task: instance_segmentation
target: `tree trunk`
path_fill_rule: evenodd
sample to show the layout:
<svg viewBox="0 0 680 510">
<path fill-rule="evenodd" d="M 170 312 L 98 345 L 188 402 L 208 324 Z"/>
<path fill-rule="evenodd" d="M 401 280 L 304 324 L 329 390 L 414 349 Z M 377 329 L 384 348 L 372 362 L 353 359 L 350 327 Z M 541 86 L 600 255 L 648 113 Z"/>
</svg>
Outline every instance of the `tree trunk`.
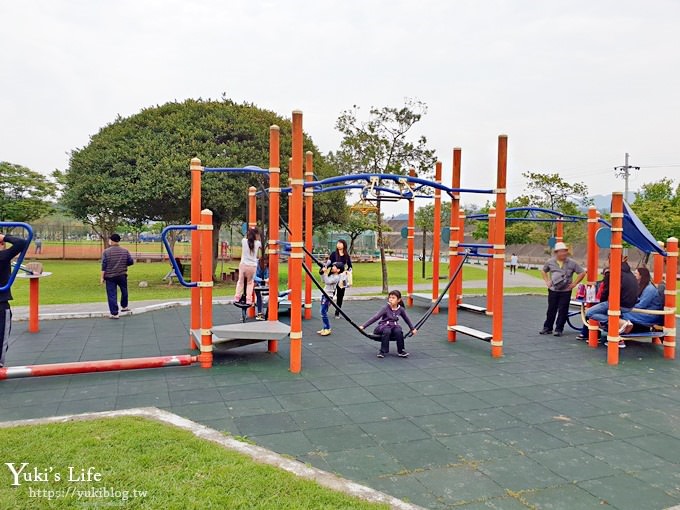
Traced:
<svg viewBox="0 0 680 510">
<path fill-rule="evenodd" d="M 377 222 L 378 244 L 380 255 L 382 275 L 382 293 L 385 294 L 389 292 L 388 273 L 387 268 L 384 248 L 383 243 L 382 220 L 381 215 L 381 203 L 378 198 L 377 207 Z"/>
<path fill-rule="evenodd" d="M 426 279 L 426 237 L 427 231 L 423 229 L 422 234 L 422 252 L 421 259 L 422 275 L 422 279 Z"/>
<path fill-rule="evenodd" d="M 356 236 L 350 235 L 350 245 L 348 250 L 350 255 L 352 255 L 354 252 L 354 243 L 356 239 L 359 236 Z"/>
</svg>

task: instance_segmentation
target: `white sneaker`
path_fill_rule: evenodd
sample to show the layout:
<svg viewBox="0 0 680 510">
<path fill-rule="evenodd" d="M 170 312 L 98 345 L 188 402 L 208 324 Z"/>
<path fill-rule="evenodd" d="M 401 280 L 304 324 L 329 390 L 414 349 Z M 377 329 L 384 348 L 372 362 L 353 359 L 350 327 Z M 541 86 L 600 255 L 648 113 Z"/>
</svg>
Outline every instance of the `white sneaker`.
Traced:
<svg viewBox="0 0 680 510">
<path fill-rule="evenodd" d="M 110 315 L 109 318 L 111 319 L 118 320 L 119 318 L 119 316 L 117 315 Z"/>
</svg>

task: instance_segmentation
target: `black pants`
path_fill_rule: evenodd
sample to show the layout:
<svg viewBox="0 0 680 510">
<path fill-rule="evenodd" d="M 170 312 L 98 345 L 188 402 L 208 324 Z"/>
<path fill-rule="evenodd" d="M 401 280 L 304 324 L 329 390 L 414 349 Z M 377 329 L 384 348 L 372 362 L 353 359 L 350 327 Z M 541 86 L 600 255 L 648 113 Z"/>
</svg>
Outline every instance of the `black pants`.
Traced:
<svg viewBox="0 0 680 510">
<path fill-rule="evenodd" d="M 8 303 L 0 303 L 0 367 L 4 366 L 6 353 L 8 348 L 11 329 L 11 322 L 12 314 Z"/>
<path fill-rule="evenodd" d="M 117 299 L 117 290 L 120 286 L 121 296 L 120 304 L 122 308 L 126 308 L 128 305 L 128 298 L 127 275 L 122 275 L 120 276 L 110 277 L 105 279 L 108 304 L 111 315 L 118 315 L 119 311 Z"/>
<path fill-rule="evenodd" d="M 553 323 L 555 326 L 555 331 L 562 332 L 568 316 L 568 312 L 571 298 L 571 291 L 563 291 L 559 292 L 550 290 L 548 292 L 548 307 L 546 315 L 546 319 L 543 326 L 543 330 L 553 330 Z M 555 323 L 556 316 L 557 318 Z"/>
<path fill-rule="evenodd" d="M 380 351 L 384 354 L 389 353 L 389 345 L 390 341 L 396 341 L 398 353 L 404 352 L 404 338 L 402 329 L 397 326 L 396 327 L 388 328 L 384 330 L 381 334 L 381 347 Z"/>
<path fill-rule="evenodd" d="M 345 293 L 345 288 L 342 288 L 338 286 L 336 289 L 336 303 L 339 309 L 340 307 L 341 309 L 343 300 Z M 336 308 L 335 315 L 337 317 L 340 315 L 338 310 Z"/>
</svg>

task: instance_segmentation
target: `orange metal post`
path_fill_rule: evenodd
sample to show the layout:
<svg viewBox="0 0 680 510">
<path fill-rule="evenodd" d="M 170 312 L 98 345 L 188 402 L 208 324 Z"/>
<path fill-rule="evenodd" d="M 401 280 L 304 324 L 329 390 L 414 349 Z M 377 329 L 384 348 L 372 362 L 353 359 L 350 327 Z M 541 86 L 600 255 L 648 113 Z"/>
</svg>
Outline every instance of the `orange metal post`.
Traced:
<svg viewBox="0 0 680 510">
<path fill-rule="evenodd" d="M 279 242 L 280 186 L 280 128 L 273 124 L 270 128 L 269 155 L 269 234 L 268 238 L 269 272 L 269 292 L 268 321 L 278 321 L 279 264 L 278 240 Z M 278 340 L 268 340 L 268 352 L 274 353 L 278 352 Z"/>
<path fill-rule="evenodd" d="M 201 241 L 201 278 L 199 284 L 201 296 L 201 323 L 200 327 L 201 337 L 200 353 L 198 359 L 202 368 L 210 368 L 212 365 L 213 354 L 212 353 L 212 330 L 213 322 L 212 317 L 213 261 L 212 243 L 213 237 L 213 213 L 208 208 L 201 211 L 199 230 Z"/>
<path fill-rule="evenodd" d="M 675 359 L 676 337 L 676 321 L 675 314 L 677 311 L 677 298 L 676 294 L 677 286 L 678 254 L 678 238 L 672 237 L 667 240 L 666 280 L 665 301 L 665 310 L 667 313 L 664 317 L 664 336 L 663 342 L 664 348 L 664 357 L 667 359 Z"/>
<path fill-rule="evenodd" d="M 598 279 L 599 267 L 599 250 L 596 241 L 596 234 L 598 227 L 598 213 L 595 207 L 590 207 L 588 211 L 587 228 L 587 286 L 595 286 Z M 592 348 L 596 348 L 598 344 L 598 337 L 599 328 L 596 321 L 590 320 L 588 326 L 588 345 Z"/>
<path fill-rule="evenodd" d="M 293 229 L 290 222 L 291 220 L 290 212 L 291 210 L 292 190 L 287 194 L 288 208 L 288 222 L 289 228 Z M 288 288 L 292 289 L 290 282 L 292 271 L 291 265 L 292 261 L 291 257 L 289 255 L 287 264 L 288 266 Z M 289 184 L 292 177 L 292 172 L 293 158 L 289 158 L 288 171 L 289 177 L 288 175 Z M 292 241 L 292 235 L 287 232 L 287 236 L 288 242 Z"/>
<path fill-rule="evenodd" d="M 432 297 L 433 304 L 439 296 L 439 280 L 440 258 L 441 230 L 441 189 L 435 189 L 434 194 L 434 210 L 433 233 L 433 244 L 432 248 L 433 270 Z M 442 162 L 437 160 L 435 168 L 435 182 L 441 184 L 442 166 Z M 433 309 L 433 314 L 439 314 L 439 308 L 438 306 Z"/>
<path fill-rule="evenodd" d="M 461 271 L 459 277 L 456 281 L 452 287 L 456 287 L 456 306 L 461 304 L 463 300 L 463 271 Z M 465 212 L 461 210 L 458 217 L 458 223 L 459 227 L 458 236 L 459 245 L 464 242 L 465 238 L 465 225 L 466 217 Z"/>
<path fill-rule="evenodd" d="M 300 373 L 302 366 L 302 294 L 301 296 L 303 247 L 302 225 L 303 199 L 303 138 L 302 111 L 293 111 L 292 118 L 292 164 L 290 169 L 291 193 L 289 213 L 289 222 L 291 230 L 291 244 L 289 284 L 291 291 L 290 297 L 291 301 L 290 364 L 290 370 L 294 373 Z"/>
<path fill-rule="evenodd" d="M 612 195 L 611 229 L 612 235 L 610 247 L 610 282 L 608 302 L 609 302 L 608 318 L 607 351 L 607 362 L 611 365 L 616 365 L 619 361 L 619 348 L 618 343 L 620 339 L 619 332 L 621 277 L 622 250 L 623 214 L 623 196 L 621 192 L 614 192 Z"/>
<path fill-rule="evenodd" d="M 562 222 L 563 218 L 563 217 L 560 216 L 557 220 L 556 227 L 556 232 L 555 241 L 558 242 L 563 242 L 564 234 L 564 223 Z"/>
<path fill-rule="evenodd" d="M 34 333 L 39 332 L 39 277 L 35 277 L 29 279 L 29 332 Z"/>
<path fill-rule="evenodd" d="M 257 189 L 253 186 L 248 187 L 248 229 L 257 228 L 257 208 L 256 195 Z"/>
<path fill-rule="evenodd" d="M 459 239 L 460 193 L 454 192 L 452 198 L 450 215 L 449 238 L 449 280 L 453 277 L 456 269 L 460 263 L 461 259 L 458 253 Z M 456 332 L 449 329 L 457 324 L 457 298 L 456 291 L 457 287 L 455 283 L 449 288 L 448 311 L 448 342 L 456 342 Z M 453 148 L 452 188 L 456 189 L 460 188 L 461 178 L 461 148 Z M 458 279 L 462 279 L 462 271 L 458 274 Z"/>
<path fill-rule="evenodd" d="M 664 258 L 661 254 L 655 253 L 653 256 L 653 282 L 657 285 L 663 281 L 664 273 Z M 665 245 L 662 241 L 658 241 L 659 246 L 663 249 Z"/>
<path fill-rule="evenodd" d="M 310 187 L 304 190 L 305 212 L 305 246 L 307 251 L 311 253 L 313 249 L 313 189 Z M 305 290 L 304 317 L 307 321 L 312 318 L 312 280 L 305 272 Z M 309 150 L 305 155 L 305 181 L 309 182 L 313 181 L 313 153 Z M 305 263 L 308 268 L 312 268 L 312 259 L 310 255 L 305 255 Z"/>
<path fill-rule="evenodd" d="M 248 189 L 248 213 L 247 217 L 248 225 L 248 229 L 252 229 L 257 227 L 257 199 L 256 194 L 258 189 L 251 185 Z M 255 307 L 249 307 L 247 313 L 249 318 L 255 318 Z M 251 301 L 255 302 L 254 296 L 255 295 L 251 296 Z M 239 279 L 241 276 L 239 274 Z M 245 293 L 245 287 L 244 290 Z"/>
<path fill-rule="evenodd" d="M 414 276 L 414 247 L 415 225 L 415 198 L 411 198 L 408 202 L 408 215 L 407 238 L 407 305 L 412 308 L 413 304 L 413 300 L 414 286 L 413 282 Z M 410 169 L 408 174 L 412 177 L 416 177 L 415 169 Z"/>
<path fill-rule="evenodd" d="M 199 225 L 201 218 L 201 184 L 203 168 L 200 159 L 193 158 L 190 165 L 191 177 L 191 189 L 190 220 L 192 225 Z M 198 231 L 194 230 L 191 233 L 191 281 L 196 282 L 200 281 L 201 277 L 201 252 L 200 235 Z M 200 329 L 201 314 L 201 297 L 199 288 L 195 287 L 191 289 L 191 329 L 196 330 Z M 190 349 L 198 349 L 198 345 L 190 333 Z"/>
<path fill-rule="evenodd" d="M 588 211 L 587 228 L 587 281 L 588 285 L 595 285 L 598 279 L 598 266 L 599 252 L 596 240 L 596 235 L 598 224 L 597 211 L 594 207 L 590 207 Z"/>
<path fill-rule="evenodd" d="M 505 247 L 506 196 L 507 168 L 507 135 L 500 135 L 498 139 L 498 161 L 496 195 L 496 218 L 494 232 L 494 252 L 492 261 L 494 266 L 493 308 L 491 351 L 493 357 L 501 357 L 503 353 L 503 310 Z"/>
<path fill-rule="evenodd" d="M 494 258 L 489 258 L 487 266 L 487 285 L 486 308 L 486 315 L 493 315 L 493 311 L 494 303 L 493 299 L 494 291 L 494 276 L 495 266 L 493 262 Z M 494 244 L 495 237 L 496 217 L 496 207 L 490 207 L 488 214 L 488 243 L 492 245 Z M 487 251 L 493 255 L 494 251 L 492 247 Z"/>
</svg>

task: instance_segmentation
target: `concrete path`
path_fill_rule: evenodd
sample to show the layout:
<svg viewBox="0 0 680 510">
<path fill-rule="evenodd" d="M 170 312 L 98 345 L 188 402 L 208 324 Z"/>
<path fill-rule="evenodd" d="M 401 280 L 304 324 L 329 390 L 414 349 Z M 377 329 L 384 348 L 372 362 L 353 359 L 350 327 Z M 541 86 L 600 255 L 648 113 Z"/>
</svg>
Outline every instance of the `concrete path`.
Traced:
<svg viewBox="0 0 680 510">
<path fill-rule="evenodd" d="M 446 341 L 446 314 L 433 315 L 415 338 L 406 339 L 411 356 L 403 360 L 392 352 L 384 359 L 377 359 L 378 345 L 357 334 L 344 320 L 334 320 L 332 336 L 316 336 L 320 323 L 315 306 L 313 320 L 303 322 L 303 371 L 298 376 L 289 372 L 289 341 L 280 341 L 277 354 L 267 353 L 265 343 L 216 354 L 214 367 L 207 371 L 196 366 L 0 381 L 0 421 L 154 406 L 250 441 L 308 464 L 431 509 L 579 509 L 660 510 L 680 504 L 680 363 L 664 359 L 660 346 L 630 343 L 621 353 L 621 365 L 607 366 L 605 348 L 590 349 L 571 331 L 562 338 L 538 335 L 545 309 L 545 297 L 508 297 L 505 302 L 504 358 L 492 359 L 489 344 L 461 336 L 455 344 Z M 176 307 L 118 319 L 46 320 L 39 334 L 27 334 L 25 324 L 16 324 L 6 360 L 8 366 L 188 353 L 188 309 Z M 343 308 L 359 322 L 370 316 L 383 301 L 349 301 Z M 214 306 L 216 324 L 238 323 L 240 314 L 234 306 Z M 461 311 L 459 323 L 481 330 L 490 330 L 489 317 Z M 408 312 L 415 321 L 422 311 L 413 309 Z"/>
</svg>

